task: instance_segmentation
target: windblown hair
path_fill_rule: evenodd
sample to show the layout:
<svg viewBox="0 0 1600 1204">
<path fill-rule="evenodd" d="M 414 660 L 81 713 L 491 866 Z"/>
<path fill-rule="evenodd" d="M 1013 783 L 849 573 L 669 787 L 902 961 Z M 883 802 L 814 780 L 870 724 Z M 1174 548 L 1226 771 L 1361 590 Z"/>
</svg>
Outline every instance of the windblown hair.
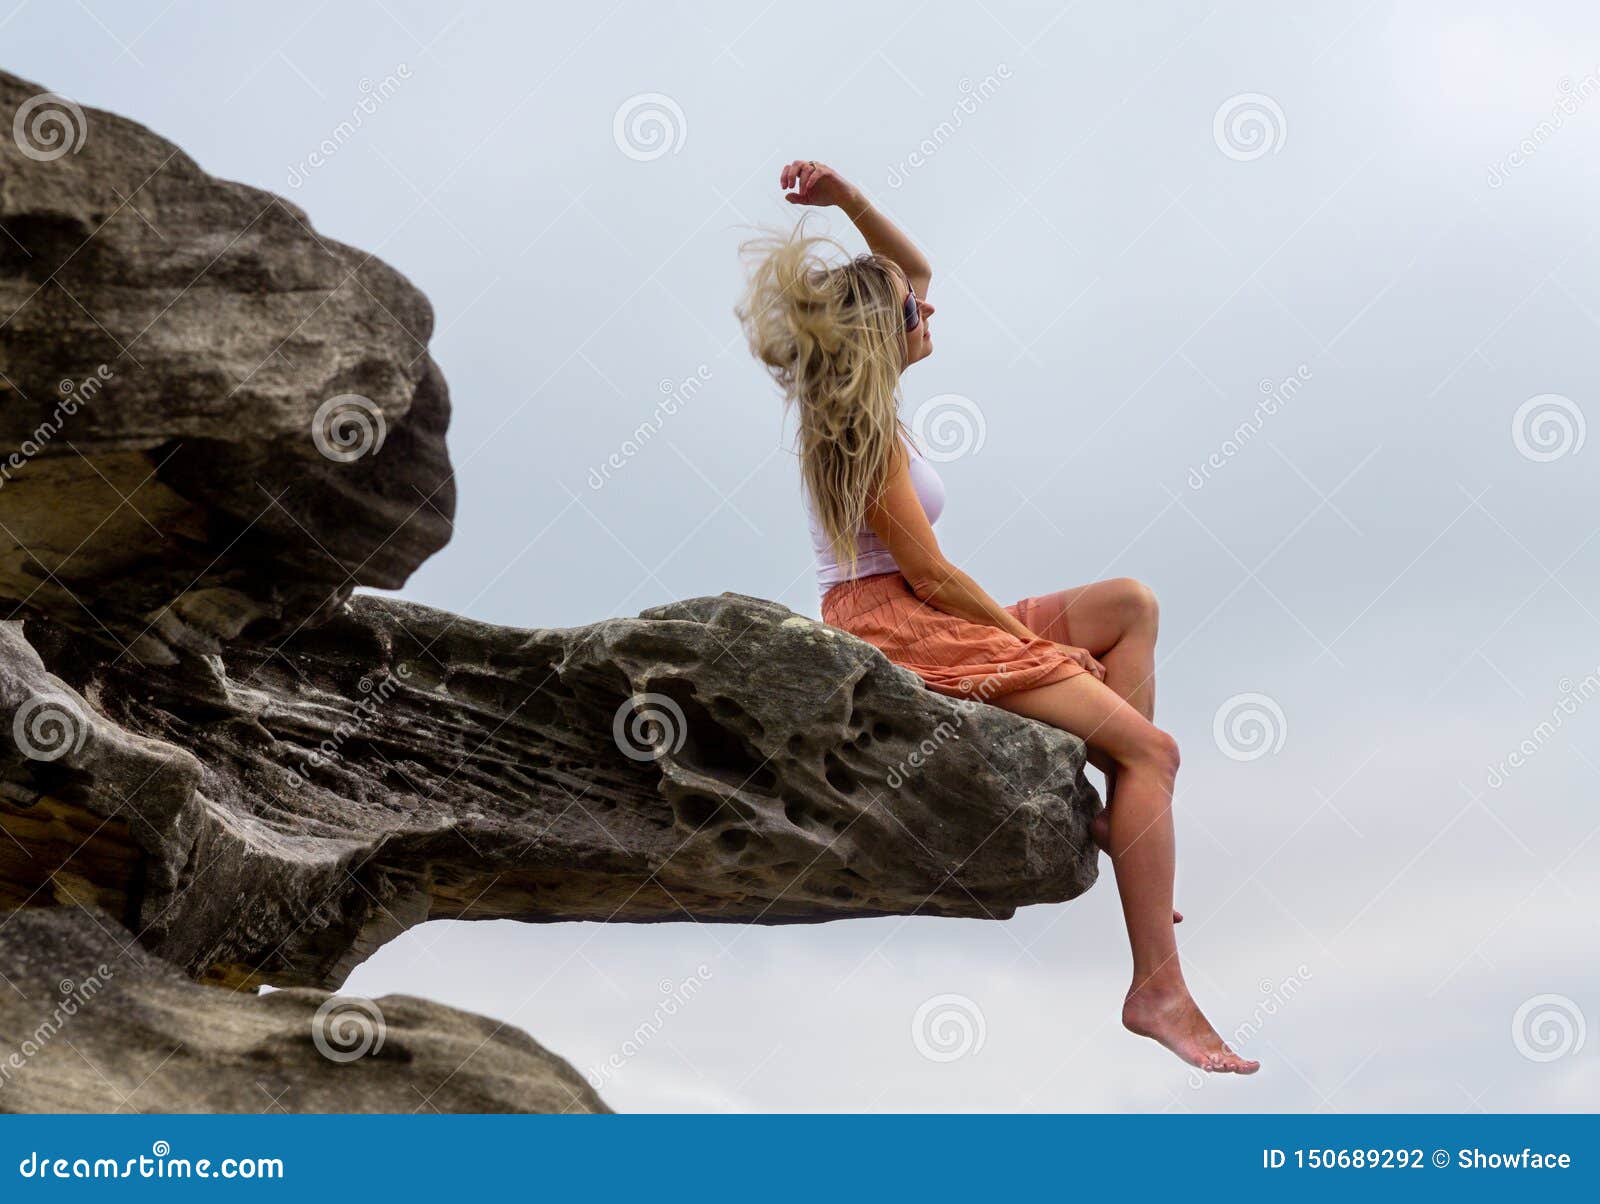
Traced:
<svg viewBox="0 0 1600 1204">
<path fill-rule="evenodd" d="M 769 231 L 740 245 L 749 267 L 746 291 L 736 311 L 754 355 L 763 362 L 799 415 L 799 454 L 803 484 L 835 556 L 854 574 L 858 560 L 856 537 L 871 501 L 883 484 L 901 435 L 910 436 L 898 414 L 899 380 L 906 354 L 899 282 L 905 277 L 894 261 L 868 253 L 852 258 L 836 239 L 805 234 L 803 219 L 791 234 Z M 835 249 L 847 258 L 831 263 L 824 252 Z"/>
</svg>

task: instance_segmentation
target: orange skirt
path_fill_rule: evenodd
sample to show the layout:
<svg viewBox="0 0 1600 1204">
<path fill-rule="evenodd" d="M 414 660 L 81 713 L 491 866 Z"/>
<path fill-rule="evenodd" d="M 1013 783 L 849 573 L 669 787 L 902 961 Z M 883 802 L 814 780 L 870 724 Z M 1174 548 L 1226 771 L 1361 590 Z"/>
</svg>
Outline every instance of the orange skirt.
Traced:
<svg viewBox="0 0 1600 1204">
<path fill-rule="evenodd" d="M 892 662 L 916 673 L 931 690 L 950 696 L 988 701 L 1005 694 L 1058 682 L 1087 671 L 1050 639 L 1040 638 L 1025 641 L 994 626 L 972 622 L 930 606 L 915 596 L 904 576 L 897 571 L 866 576 L 832 586 L 820 600 L 823 622 L 853 634 L 876 647 Z M 1043 632 L 1057 617 L 1050 611 L 1053 595 L 1026 598 L 1005 608 L 1032 631 Z"/>
</svg>

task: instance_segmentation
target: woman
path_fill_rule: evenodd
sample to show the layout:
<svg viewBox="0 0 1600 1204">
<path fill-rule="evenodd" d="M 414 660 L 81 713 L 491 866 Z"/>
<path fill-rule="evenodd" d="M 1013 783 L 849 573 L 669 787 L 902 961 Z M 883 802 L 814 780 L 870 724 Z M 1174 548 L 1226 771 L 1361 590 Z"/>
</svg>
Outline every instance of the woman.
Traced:
<svg viewBox="0 0 1600 1204">
<path fill-rule="evenodd" d="M 1107 807 L 1096 820 L 1094 836 L 1112 860 L 1133 954 L 1133 977 L 1121 1014 L 1126 1028 L 1160 1042 L 1188 1062 L 1207 1070 L 1251 1074 L 1260 1066 L 1232 1051 L 1203 1016 L 1184 982 L 1176 946 L 1172 905 L 1175 847 L 1171 802 L 1179 755 L 1173 738 L 1152 724 L 1157 607 L 1149 588 L 1123 577 L 1001 605 L 943 555 L 931 528 L 945 500 L 937 474 L 916 450 L 898 413 L 900 373 L 932 352 L 927 294 L 932 269 L 915 244 L 827 165 L 804 159 L 783 167 L 779 182 L 791 204 L 841 207 L 872 252 L 831 266 L 818 252 L 838 243 L 802 234 L 758 238 L 742 248 L 753 263 L 747 293 L 737 311 L 753 350 L 799 410 L 800 460 L 818 558 L 823 620 L 877 646 L 939 693 L 982 700 L 1064 729 L 1086 741 L 1091 761 L 1107 775 Z"/>
</svg>

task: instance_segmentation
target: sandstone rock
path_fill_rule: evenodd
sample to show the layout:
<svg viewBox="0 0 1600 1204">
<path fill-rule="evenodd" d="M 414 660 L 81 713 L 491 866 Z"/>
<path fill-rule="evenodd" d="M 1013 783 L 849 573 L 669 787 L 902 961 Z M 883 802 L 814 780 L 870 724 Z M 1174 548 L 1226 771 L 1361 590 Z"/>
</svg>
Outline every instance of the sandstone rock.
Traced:
<svg viewBox="0 0 1600 1204">
<path fill-rule="evenodd" d="M 0 1112 L 567 1112 L 592 1113 L 610 1110 L 572 1067 L 513 1026 L 399 994 L 370 1001 L 332 997 L 325 991 L 301 989 L 259 995 L 198 985 L 144 951 L 111 917 L 78 908 L 28 908 L 9 915 L 0 927 L 0 956 L 7 982 L 0 994 Z"/>
<path fill-rule="evenodd" d="M 433 319 L 425 298 L 385 263 L 315 233 L 303 211 L 274 194 L 209 176 L 172 144 L 123 117 L 46 98 L 46 89 L 0 71 L 0 117 L 9 136 L 0 137 L 0 501 L 0 598 L 78 629 L 125 658 L 167 663 L 189 649 L 205 655 L 253 622 L 266 631 L 328 613 L 359 584 L 393 589 L 448 538 L 455 494 L 443 440 L 449 408 L 443 379 L 426 350 Z"/>
<path fill-rule="evenodd" d="M 148 946 L 193 974 L 232 983 L 335 985 L 382 941 L 427 918 L 793 923 L 897 913 L 1005 919 L 1018 905 L 1069 900 L 1095 881 L 1095 852 L 1086 828 L 1099 802 L 1083 776 L 1083 745 L 1069 735 L 997 708 L 938 696 L 866 643 L 764 600 L 727 594 L 658 606 L 636 617 L 559 630 L 500 628 L 407 603 L 359 595 L 323 626 L 304 629 L 277 647 L 235 640 L 224 649 L 214 697 L 181 673 L 113 663 L 64 631 L 28 624 L 55 677 L 11 633 L 8 674 L 0 676 L 0 731 L 11 731 L 30 696 L 75 712 L 53 761 L 16 755 L 0 820 L 35 843 L 51 830 L 63 848 L 107 817 L 120 825 L 58 870 L 42 893 L 118 907 Z M 13 878 L 28 866 L 11 856 Z"/>
<path fill-rule="evenodd" d="M 994 707 L 939 696 L 862 641 L 759 599 L 723 593 L 569 629 L 503 628 L 352 590 L 396 586 L 448 538 L 453 505 L 445 387 L 426 349 L 432 319 L 425 299 L 383 263 L 323 237 L 283 198 L 210 177 L 173 146 L 128 120 L 45 96 L 44 89 L 0 72 L 0 258 L 0 603 L 0 701 L 0 955 L 17 992 L 0 987 L 0 1040 L 25 1040 L 66 978 L 77 984 L 104 962 L 109 986 L 72 1021 L 72 1047 L 47 1041 L 15 1080 L 0 1079 L 0 1108 L 305 1109 L 605 1109 L 563 1062 L 487 1021 L 400 996 L 379 1001 L 389 1040 L 377 1057 L 335 1066 L 307 1032 L 330 987 L 384 941 L 427 918 L 791 923 L 911 913 L 1005 919 L 1020 905 L 1068 900 L 1093 884 L 1097 857 L 1087 827 L 1098 805 L 1077 739 Z M 63 144 L 32 140 L 51 106 Z M 259 998 L 246 992 L 261 982 L 292 989 Z"/>
</svg>

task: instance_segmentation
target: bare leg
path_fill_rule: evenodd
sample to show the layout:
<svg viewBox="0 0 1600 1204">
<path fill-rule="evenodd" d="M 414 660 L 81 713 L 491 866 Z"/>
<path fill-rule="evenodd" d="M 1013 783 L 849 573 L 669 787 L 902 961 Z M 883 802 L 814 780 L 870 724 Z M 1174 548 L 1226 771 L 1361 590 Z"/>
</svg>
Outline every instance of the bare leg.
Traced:
<svg viewBox="0 0 1600 1204">
<path fill-rule="evenodd" d="M 1046 597 L 1034 614 L 1038 634 L 1058 642 L 1085 648 L 1106 667 L 1105 684 L 1148 720 L 1153 720 L 1155 697 L 1155 647 L 1159 624 L 1159 610 L 1154 593 L 1137 579 L 1117 578 L 1063 590 Z M 1106 776 L 1106 809 L 1094 821 L 1090 831 L 1098 846 L 1109 854 L 1109 822 L 1116 791 L 1117 766 L 1111 757 L 1091 748 L 1090 761 Z M 1181 912 L 1173 912 L 1174 923 L 1183 921 Z"/>
<path fill-rule="evenodd" d="M 1085 648 L 1106 667 L 1105 685 L 1130 703 L 1144 718 L 1153 720 L 1155 697 L 1155 647 L 1159 624 L 1159 610 L 1153 590 L 1132 578 L 1117 578 L 1063 590 L 1044 598 L 1034 614 L 1038 634 L 1055 641 Z"/>
<path fill-rule="evenodd" d="M 1117 769 L 1116 802 L 1110 809 L 1108 844 L 1132 951 L 1134 976 L 1123 1007 L 1123 1024 L 1133 1032 L 1158 1040 L 1186 1061 L 1204 1069 L 1250 1074 L 1259 1069 L 1259 1062 L 1244 1059 L 1229 1048 L 1199 1010 L 1182 976 L 1171 910 L 1175 865 L 1175 839 L 1170 806 L 1179 756 L 1175 742 L 1108 687 L 1087 673 L 1064 681 L 999 697 L 994 704 L 1067 730 L 1113 760 Z"/>
</svg>

